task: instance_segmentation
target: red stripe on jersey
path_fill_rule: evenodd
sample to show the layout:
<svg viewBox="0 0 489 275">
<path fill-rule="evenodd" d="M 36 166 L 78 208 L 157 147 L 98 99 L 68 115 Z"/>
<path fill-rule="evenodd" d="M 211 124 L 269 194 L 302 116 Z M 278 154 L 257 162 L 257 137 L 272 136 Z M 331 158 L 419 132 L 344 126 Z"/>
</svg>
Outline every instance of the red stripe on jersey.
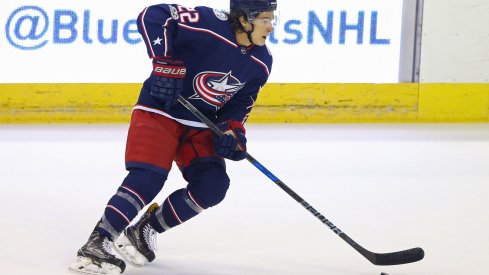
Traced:
<svg viewBox="0 0 489 275">
<path fill-rule="evenodd" d="M 143 11 L 141 17 L 141 21 L 140 23 L 143 29 L 144 35 L 144 39 L 145 37 L 146 42 L 151 53 L 151 56 L 149 57 L 153 58 L 155 56 L 150 39 L 147 32 L 146 27 L 144 23 L 144 18 L 148 9 L 148 7 L 146 7 Z"/>
<path fill-rule="evenodd" d="M 165 43 L 164 56 L 169 56 L 168 49 L 168 43 L 169 43 L 167 27 L 170 21 L 171 19 L 172 21 L 172 17 L 171 17 L 167 19 L 163 27 L 164 29 L 164 35 Z"/>
<path fill-rule="evenodd" d="M 251 58 L 256 62 L 263 66 L 267 74 L 268 77 L 270 74 L 270 72 L 268 68 L 265 63 L 260 60 L 252 55 L 251 54 Z"/>
</svg>

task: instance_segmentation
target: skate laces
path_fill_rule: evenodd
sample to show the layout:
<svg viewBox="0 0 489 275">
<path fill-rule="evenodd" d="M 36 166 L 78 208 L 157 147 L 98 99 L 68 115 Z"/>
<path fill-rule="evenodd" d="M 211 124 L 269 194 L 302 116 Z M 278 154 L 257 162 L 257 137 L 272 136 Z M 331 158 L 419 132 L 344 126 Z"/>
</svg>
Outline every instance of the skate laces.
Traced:
<svg viewBox="0 0 489 275">
<path fill-rule="evenodd" d="M 143 229 L 143 237 L 149 248 L 149 249 L 153 251 L 157 251 L 158 250 L 157 245 L 156 238 L 157 240 L 157 232 L 152 228 L 150 224 L 146 224 Z"/>
</svg>

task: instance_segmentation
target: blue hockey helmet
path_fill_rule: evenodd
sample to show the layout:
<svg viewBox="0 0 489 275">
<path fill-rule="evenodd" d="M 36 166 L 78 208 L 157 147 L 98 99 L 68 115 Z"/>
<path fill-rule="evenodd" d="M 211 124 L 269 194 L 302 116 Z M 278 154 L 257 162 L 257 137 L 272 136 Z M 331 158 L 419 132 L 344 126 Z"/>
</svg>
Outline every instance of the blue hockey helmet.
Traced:
<svg viewBox="0 0 489 275">
<path fill-rule="evenodd" d="M 258 14 L 264 12 L 274 12 L 277 8 L 277 0 L 230 0 L 230 12 L 237 12 L 241 11 L 245 13 L 249 22 L 253 21 Z"/>
</svg>

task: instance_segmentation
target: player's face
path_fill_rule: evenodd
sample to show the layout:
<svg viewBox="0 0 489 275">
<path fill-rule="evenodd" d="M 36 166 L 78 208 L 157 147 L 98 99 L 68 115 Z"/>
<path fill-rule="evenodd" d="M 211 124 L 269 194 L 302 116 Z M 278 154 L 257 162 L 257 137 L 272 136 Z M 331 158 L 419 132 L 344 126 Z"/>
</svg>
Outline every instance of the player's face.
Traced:
<svg viewBox="0 0 489 275">
<path fill-rule="evenodd" d="M 263 12 L 258 15 L 253 21 L 254 27 L 255 25 L 254 31 L 251 33 L 254 44 L 261 46 L 265 45 L 266 40 L 269 35 L 274 29 L 275 21 L 276 19 L 274 15 L 274 12 Z"/>
</svg>

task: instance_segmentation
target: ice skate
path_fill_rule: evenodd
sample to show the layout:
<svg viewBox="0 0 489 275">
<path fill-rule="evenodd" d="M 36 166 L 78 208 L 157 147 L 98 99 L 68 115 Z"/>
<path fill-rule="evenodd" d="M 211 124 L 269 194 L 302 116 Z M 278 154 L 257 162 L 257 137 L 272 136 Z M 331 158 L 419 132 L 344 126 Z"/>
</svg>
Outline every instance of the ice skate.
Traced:
<svg viewBox="0 0 489 275">
<path fill-rule="evenodd" d="M 114 248 L 121 254 L 121 256 L 130 263 L 138 267 L 144 266 L 146 263 L 151 262 L 155 259 L 154 251 L 157 251 L 156 240 L 157 232 L 152 227 L 149 221 L 150 214 L 159 207 L 157 203 L 153 203 L 137 223 L 125 229 L 123 233 L 115 242 Z"/>
<path fill-rule="evenodd" d="M 80 248 L 77 254 L 77 261 L 68 268 L 71 270 L 88 274 L 105 274 L 116 275 L 120 274 L 124 271 L 126 266 L 123 260 L 120 259 L 111 253 L 112 242 L 108 238 L 103 236 L 95 230 L 90 236 L 86 244 Z"/>
</svg>

